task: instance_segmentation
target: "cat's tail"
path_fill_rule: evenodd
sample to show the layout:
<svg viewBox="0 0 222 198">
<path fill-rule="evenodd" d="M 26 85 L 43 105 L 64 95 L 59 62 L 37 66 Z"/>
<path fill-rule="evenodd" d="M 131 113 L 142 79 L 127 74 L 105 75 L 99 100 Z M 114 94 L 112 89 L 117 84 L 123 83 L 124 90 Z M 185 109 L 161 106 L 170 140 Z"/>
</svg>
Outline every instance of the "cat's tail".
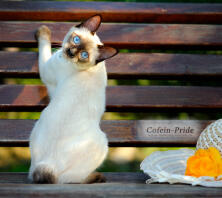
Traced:
<svg viewBox="0 0 222 198">
<path fill-rule="evenodd" d="M 53 184 L 57 183 L 57 177 L 54 171 L 49 165 L 45 164 L 39 164 L 35 169 L 32 175 L 32 178 L 34 183 L 43 184 Z"/>
</svg>

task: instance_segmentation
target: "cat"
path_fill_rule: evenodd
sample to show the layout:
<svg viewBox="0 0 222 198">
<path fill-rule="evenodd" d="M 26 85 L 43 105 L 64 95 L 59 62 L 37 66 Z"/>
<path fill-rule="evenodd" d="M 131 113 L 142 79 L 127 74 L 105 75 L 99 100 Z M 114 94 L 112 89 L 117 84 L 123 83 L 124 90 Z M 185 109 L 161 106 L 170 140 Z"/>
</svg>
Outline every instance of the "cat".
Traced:
<svg viewBox="0 0 222 198">
<path fill-rule="evenodd" d="M 52 55 L 50 42 L 51 32 L 47 26 L 41 26 L 36 33 L 36 38 L 38 42 L 39 52 L 39 70 L 41 79 L 46 86 L 49 94 L 50 101 L 48 105 L 42 112 L 40 118 L 36 123 L 31 133 L 30 140 L 31 164 L 28 178 L 34 183 L 87 183 L 102 182 L 106 180 L 102 174 L 94 171 L 102 164 L 108 153 L 108 141 L 106 135 L 100 128 L 99 124 L 102 116 L 105 110 L 105 90 L 107 83 L 107 74 L 104 60 L 112 57 L 119 53 L 117 49 L 103 45 L 96 33 L 100 25 L 102 20 L 100 15 L 95 15 L 75 27 L 73 26 L 66 35 L 62 43 L 62 47 Z"/>
</svg>

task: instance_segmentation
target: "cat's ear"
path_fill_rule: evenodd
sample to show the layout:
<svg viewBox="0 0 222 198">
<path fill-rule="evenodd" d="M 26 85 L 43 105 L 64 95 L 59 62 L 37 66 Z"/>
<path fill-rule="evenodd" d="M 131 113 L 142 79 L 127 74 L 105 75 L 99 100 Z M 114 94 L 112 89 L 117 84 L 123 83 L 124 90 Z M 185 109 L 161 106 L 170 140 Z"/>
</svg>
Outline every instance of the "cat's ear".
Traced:
<svg viewBox="0 0 222 198">
<path fill-rule="evenodd" d="M 96 64 L 107 59 L 112 57 L 116 55 L 117 53 L 118 55 L 118 50 L 114 48 L 106 46 L 100 45 L 98 45 L 99 53 L 99 55 L 96 61 Z"/>
<path fill-rule="evenodd" d="M 97 15 L 93 16 L 89 18 L 85 21 L 75 27 L 84 27 L 86 28 L 93 34 L 97 31 L 101 23 L 102 19 L 101 15 Z"/>
</svg>

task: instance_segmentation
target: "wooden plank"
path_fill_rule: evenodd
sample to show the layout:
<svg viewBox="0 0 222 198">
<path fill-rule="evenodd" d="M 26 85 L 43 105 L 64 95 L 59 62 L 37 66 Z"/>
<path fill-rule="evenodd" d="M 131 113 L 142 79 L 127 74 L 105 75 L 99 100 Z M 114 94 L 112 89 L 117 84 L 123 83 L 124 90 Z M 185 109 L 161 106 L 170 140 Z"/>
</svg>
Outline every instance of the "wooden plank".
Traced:
<svg viewBox="0 0 222 198">
<path fill-rule="evenodd" d="M 0 20 L 44 20 L 67 21 L 80 21 L 96 14 L 101 14 L 103 18 L 103 21 L 110 22 L 131 22 L 162 23 L 221 23 L 222 19 L 222 4 L 213 4 L 181 3 L 144 3 L 110 2 L 0 2 Z"/>
<path fill-rule="evenodd" d="M 38 54 L 33 52 L 12 52 L 0 51 L 0 61 L 1 59 L 0 66 L 0 77 L 22 77 L 35 78 L 39 77 L 38 68 Z"/>
<path fill-rule="evenodd" d="M 167 110 L 208 110 L 217 110 L 222 109 L 222 88 L 218 87 L 204 87 L 172 86 L 111 86 L 107 88 L 107 111 L 128 111 L 126 112 L 134 111 Z M 41 111 L 48 103 L 48 99 L 46 90 L 44 86 L 28 85 L 0 85 L 0 111 Z"/>
<path fill-rule="evenodd" d="M 142 53 L 121 53 L 116 56 L 106 61 L 107 70 L 109 78 L 120 79 L 127 78 L 131 79 L 144 78 L 158 78 L 179 79 L 183 79 L 185 80 L 190 79 L 199 80 L 214 79 L 216 78 L 221 79 L 222 75 L 222 56 L 218 55 L 204 55 L 178 54 Z M 37 53 L 31 52 L 10 52 L 0 51 L 0 77 L 22 77 L 35 78 L 39 77 L 38 70 L 38 66 Z"/>
<path fill-rule="evenodd" d="M 105 172 L 103 173 L 106 178 L 106 183 L 119 183 L 117 182 L 126 183 L 145 183 L 145 181 L 150 177 L 141 172 Z M 0 185 L 5 183 L 10 184 L 8 183 L 15 184 L 25 184 L 23 183 L 29 184 L 30 182 L 27 177 L 28 177 L 28 174 L 24 172 L 23 173 L 19 172 L 16 173 L 2 172 L 0 174 Z"/>
<path fill-rule="evenodd" d="M 178 49 L 190 49 L 188 50 L 197 49 L 222 49 L 222 26 L 218 25 L 187 25 L 175 24 L 171 25 L 165 24 L 104 24 L 99 28 L 98 34 L 103 42 L 108 45 L 111 45 L 118 48 L 139 49 Z M 70 23 L 49 23 L 27 22 L 0 22 L 0 46 L 10 46 L 33 47 L 38 46 L 34 37 L 35 30 L 43 24 L 47 25 L 52 31 L 52 44 L 60 44 L 68 30 L 74 24 Z M 16 34 L 14 33 L 16 29 Z"/>
<path fill-rule="evenodd" d="M 107 135 L 109 142 L 109 146 L 156 146 L 195 146 L 195 145 L 200 134 L 206 126 L 210 124 L 213 121 L 187 120 L 103 120 L 101 124 L 101 128 Z M 36 121 L 34 120 L 9 120 L 11 119 L 1 120 L 0 118 L 0 146 L 28 146 L 28 144 L 30 133 Z"/>
<path fill-rule="evenodd" d="M 120 180 L 123 175 L 129 178 L 127 183 L 119 181 L 117 182 L 111 182 L 96 184 L 56 184 L 52 185 L 40 184 L 20 184 L 12 183 L 0 184 L 0 197 L 15 197 L 19 198 L 36 197 L 44 197 L 48 198 L 54 197 L 63 198 L 61 197 L 74 198 L 89 198 L 93 197 L 98 198 L 104 197 L 109 198 L 119 197 L 128 198 L 138 197 L 141 198 L 154 197 L 152 198 L 175 197 L 188 197 L 192 198 L 207 197 L 216 198 L 222 197 L 222 188 L 209 188 L 197 186 L 194 187 L 190 185 L 179 184 L 175 185 L 163 184 L 154 184 L 136 183 L 131 183 L 130 179 L 133 177 L 131 175 L 137 175 L 142 178 L 144 176 L 140 173 L 118 173 Z M 14 177 L 13 172 L 9 177 Z M 110 175 L 113 173 L 108 173 L 104 175 Z"/>
</svg>

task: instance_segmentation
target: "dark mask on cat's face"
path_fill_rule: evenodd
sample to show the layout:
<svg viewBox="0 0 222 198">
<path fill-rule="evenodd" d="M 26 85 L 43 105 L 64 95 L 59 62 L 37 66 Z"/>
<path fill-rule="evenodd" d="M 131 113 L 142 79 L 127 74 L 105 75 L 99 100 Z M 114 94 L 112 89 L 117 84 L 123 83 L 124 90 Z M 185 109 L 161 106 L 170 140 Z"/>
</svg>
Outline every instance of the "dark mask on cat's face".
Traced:
<svg viewBox="0 0 222 198">
<path fill-rule="evenodd" d="M 63 52 L 66 58 L 70 61 L 75 63 L 79 66 L 83 68 L 88 68 L 96 65 L 100 62 L 112 57 L 116 55 L 118 52 L 115 48 L 109 47 L 107 47 L 103 45 L 98 37 L 95 32 L 96 32 L 99 27 L 101 23 L 101 16 L 99 15 L 95 15 L 84 22 L 80 24 L 75 27 L 72 27 L 65 37 L 63 43 Z"/>
</svg>

